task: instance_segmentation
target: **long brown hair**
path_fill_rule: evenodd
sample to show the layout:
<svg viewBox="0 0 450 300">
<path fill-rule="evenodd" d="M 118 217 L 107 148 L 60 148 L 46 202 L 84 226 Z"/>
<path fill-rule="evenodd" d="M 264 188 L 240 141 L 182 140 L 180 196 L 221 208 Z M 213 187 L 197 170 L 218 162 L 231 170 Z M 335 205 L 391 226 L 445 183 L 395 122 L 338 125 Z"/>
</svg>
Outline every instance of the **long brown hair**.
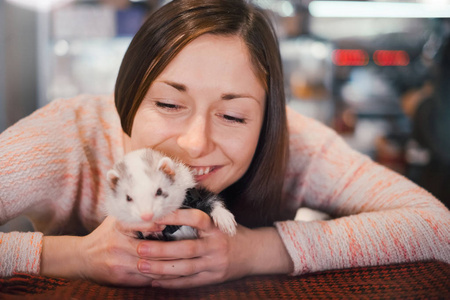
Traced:
<svg viewBox="0 0 450 300">
<path fill-rule="evenodd" d="M 255 73 L 266 88 L 266 103 L 265 114 L 256 151 L 249 168 L 242 178 L 221 193 L 239 223 L 250 227 L 271 225 L 274 221 L 286 218 L 282 214 L 283 209 L 282 188 L 288 153 L 288 139 L 283 78 L 278 42 L 274 29 L 264 12 L 243 0 L 174 0 L 153 13 L 142 26 L 133 39 L 122 61 L 115 87 L 115 99 L 124 132 L 130 135 L 135 114 L 151 84 L 179 52 L 189 43 L 203 34 L 230 35 L 238 35 L 244 40 L 249 50 Z"/>
</svg>

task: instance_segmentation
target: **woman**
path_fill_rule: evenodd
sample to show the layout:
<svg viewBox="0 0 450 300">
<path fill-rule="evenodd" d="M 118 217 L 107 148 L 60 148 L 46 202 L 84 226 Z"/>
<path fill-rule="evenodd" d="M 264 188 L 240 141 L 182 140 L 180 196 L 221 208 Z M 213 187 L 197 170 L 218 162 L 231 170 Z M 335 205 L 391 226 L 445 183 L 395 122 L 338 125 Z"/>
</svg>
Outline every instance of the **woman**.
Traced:
<svg viewBox="0 0 450 300">
<path fill-rule="evenodd" d="M 285 109 L 280 57 L 275 35 L 266 17 L 259 11 L 241 0 L 223 1 L 180 0 L 171 2 L 153 14 L 135 36 L 125 56 L 118 76 L 114 98 L 119 117 L 110 98 L 84 96 L 52 103 L 5 131 L 0 137 L 1 223 L 20 214 L 28 214 L 39 232 L 0 234 L 1 274 L 5 276 L 17 271 L 72 278 L 85 278 L 107 284 L 180 288 L 212 284 L 256 274 L 300 274 L 321 270 L 434 259 L 450 262 L 450 212 L 428 193 L 402 177 L 374 163 L 364 156 L 351 150 L 333 131 L 316 122 Z M 197 210 L 181 210 L 144 228 L 130 228 L 103 214 L 106 172 L 125 152 L 149 146 L 178 158 L 194 169 L 199 184 L 221 194 L 240 225 L 234 238 L 222 234 L 207 215 Z M 132 238 L 130 232 L 138 230 L 159 231 L 166 224 L 193 226 L 199 230 L 199 239 L 173 242 L 143 241 Z M 289 221 L 301 205 L 321 210 L 336 218 L 330 221 L 302 222 Z"/>
</svg>

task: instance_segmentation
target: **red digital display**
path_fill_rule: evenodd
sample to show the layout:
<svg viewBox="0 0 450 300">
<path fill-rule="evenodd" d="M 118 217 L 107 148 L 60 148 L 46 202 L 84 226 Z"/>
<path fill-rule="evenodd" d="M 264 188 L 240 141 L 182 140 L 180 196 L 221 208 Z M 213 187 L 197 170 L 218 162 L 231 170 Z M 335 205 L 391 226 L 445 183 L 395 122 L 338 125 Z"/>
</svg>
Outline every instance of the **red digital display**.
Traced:
<svg viewBox="0 0 450 300">
<path fill-rule="evenodd" d="M 364 66 L 368 64 L 369 60 L 369 54 L 365 50 L 359 49 L 337 49 L 332 52 L 332 60 L 335 65 L 340 66 Z M 406 51 L 400 50 L 376 50 L 373 54 L 373 60 L 376 65 L 381 66 L 406 66 L 410 63 L 410 59 L 409 55 Z"/>
<path fill-rule="evenodd" d="M 369 58 L 369 57 L 366 51 L 359 49 L 337 49 L 332 52 L 332 60 L 335 65 L 342 66 L 364 66 L 368 64 Z"/>
<path fill-rule="evenodd" d="M 409 64 L 410 60 L 408 53 L 406 51 L 398 50 L 376 50 L 373 55 L 373 59 L 375 63 L 376 64 L 380 66 L 405 66 Z"/>
</svg>

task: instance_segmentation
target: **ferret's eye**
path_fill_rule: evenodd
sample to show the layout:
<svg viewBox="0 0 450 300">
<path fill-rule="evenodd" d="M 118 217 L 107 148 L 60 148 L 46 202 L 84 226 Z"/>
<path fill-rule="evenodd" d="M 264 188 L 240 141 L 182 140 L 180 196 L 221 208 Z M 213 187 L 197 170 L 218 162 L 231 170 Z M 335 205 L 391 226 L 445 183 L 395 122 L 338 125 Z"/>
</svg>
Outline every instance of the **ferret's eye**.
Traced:
<svg viewBox="0 0 450 300">
<path fill-rule="evenodd" d="M 134 200 L 128 195 L 127 194 L 126 199 L 128 202 L 132 202 Z"/>
<path fill-rule="evenodd" d="M 162 195 L 162 190 L 163 189 L 159 188 L 158 189 L 156 192 L 156 196 L 158 196 Z"/>
</svg>

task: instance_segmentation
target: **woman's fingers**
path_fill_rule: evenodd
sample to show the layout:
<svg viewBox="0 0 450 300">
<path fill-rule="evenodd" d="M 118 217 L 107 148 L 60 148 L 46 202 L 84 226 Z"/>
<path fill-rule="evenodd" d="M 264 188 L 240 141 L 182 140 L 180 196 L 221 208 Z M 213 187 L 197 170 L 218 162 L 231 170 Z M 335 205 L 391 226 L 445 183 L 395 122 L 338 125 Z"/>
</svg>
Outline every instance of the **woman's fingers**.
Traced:
<svg viewBox="0 0 450 300">
<path fill-rule="evenodd" d="M 133 236 L 137 231 L 146 232 L 159 232 L 163 230 L 164 230 L 165 226 L 163 225 L 156 224 L 152 222 L 146 223 L 122 223 L 118 221 L 116 221 L 116 225 L 118 229 L 124 232 L 131 233 Z"/>
<path fill-rule="evenodd" d="M 225 281 L 229 276 L 231 256 L 230 258 L 230 237 L 220 231 L 214 224 L 209 216 L 205 213 L 199 210 L 193 209 L 182 209 L 173 213 L 156 222 L 156 224 L 165 225 L 180 225 L 189 226 L 197 229 L 199 233 L 199 239 L 164 242 L 166 241 L 141 241 L 137 247 L 137 252 L 140 259 L 137 264 L 138 271 L 149 276 L 157 280 L 160 287 L 175 288 L 192 287 L 221 282 Z"/>
<path fill-rule="evenodd" d="M 141 259 L 138 263 L 138 270 L 144 274 L 151 274 L 152 278 L 158 279 L 158 276 L 165 279 L 172 277 L 177 278 L 181 276 L 191 276 L 201 272 L 205 269 L 205 258 L 193 258 L 195 259 L 190 259 L 167 261 L 152 261 Z"/>
<path fill-rule="evenodd" d="M 142 258 L 163 260 L 178 259 L 187 259 L 199 257 L 205 254 L 208 248 L 204 241 L 201 237 L 200 239 L 173 241 L 168 242 L 164 241 L 144 240 L 140 241 L 137 247 L 137 254 Z M 207 231 L 215 228 L 215 227 L 210 217 L 205 213 L 199 210 L 193 209 L 184 209 L 182 210 L 178 210 L 158 221 L 159 226 L 168 225 L 183 225 L 195 228 L 203 235 Z"/>
<path fill-rule="evenodd" d="M 156 221 L 156 225 L 161 225 L 159 226 L 168 225 L 184 225 L 192 227 L 198 230 L 207 230 L 215 226 L 214 225 L 211 219 L 207 214 L 200 210 L 194 209 L 180 209 Z"/>
<path fill-rule="evenodd" d="M 205 247 L 202 247 L 204 241 L 197 239 L 193 240 L 185 240 L 165 242 L 166 241 L 141 241 L 137 247 L 137 252 L 139 257 L 144 258 L 156 260 L 186 259 L 188 259 L 202 256 L 205 252 Z"/>
</svg>

